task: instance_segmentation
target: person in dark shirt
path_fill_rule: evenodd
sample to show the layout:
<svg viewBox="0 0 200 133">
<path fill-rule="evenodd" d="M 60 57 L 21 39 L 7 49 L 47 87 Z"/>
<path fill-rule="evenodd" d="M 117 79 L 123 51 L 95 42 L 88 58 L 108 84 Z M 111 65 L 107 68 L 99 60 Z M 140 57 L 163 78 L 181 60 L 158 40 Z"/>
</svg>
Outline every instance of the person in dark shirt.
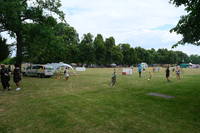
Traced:
<svg viewBox="0 0 200 133">
<path fill-rule="evenodd" d="M 114 86 L 116 83 L 116 70 L 114 68 L 114 72 L 111 79 L 111 86 Z"/>
<path fill-rule="evenodd" d="M 13 80 L 15 83 L 17 87 L 16 90 L 20 90 L 21 89 L 20 86 L 21 77 L 21 73 L 19 65 L 15 64 L 15 68 L 13 74 Z"/>
<path fill-rule="evenodd" d="M 10 83 L 9 85 L 10 78 L 9 71 L 10 70 L 6 69 L 5 65 L 1 65 L 1 69 L 0 73 L 1 77 L 1 81 L 3 88 L 3 90 L 7 90 L 6 89 L 10 90 Z"/>
<path fill-rule="evenodd" d="M 166 78 L 169 83 L 170 79 L 169 81 L 170 74 L 169 65 L 166 70 Z"/>
</svg>

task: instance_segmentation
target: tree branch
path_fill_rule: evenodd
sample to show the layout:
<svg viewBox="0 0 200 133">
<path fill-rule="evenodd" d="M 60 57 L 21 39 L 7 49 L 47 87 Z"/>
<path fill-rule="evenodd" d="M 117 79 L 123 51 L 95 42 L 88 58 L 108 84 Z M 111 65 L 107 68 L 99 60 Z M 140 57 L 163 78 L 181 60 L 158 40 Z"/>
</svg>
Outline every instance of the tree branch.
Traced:
<svg viewBox="0 0 200 133">
<path fill-rule="evenodd" d="M 8 31 L 2 27 L 0 27 L 0 33 L 3 32 Z"/>
<path fill-rule="evenodd" d="M 23 2 L 22 0 L 22 5 L 24 5 L 27 1 L 28 0 L 24 0 Z"/>
</svg>

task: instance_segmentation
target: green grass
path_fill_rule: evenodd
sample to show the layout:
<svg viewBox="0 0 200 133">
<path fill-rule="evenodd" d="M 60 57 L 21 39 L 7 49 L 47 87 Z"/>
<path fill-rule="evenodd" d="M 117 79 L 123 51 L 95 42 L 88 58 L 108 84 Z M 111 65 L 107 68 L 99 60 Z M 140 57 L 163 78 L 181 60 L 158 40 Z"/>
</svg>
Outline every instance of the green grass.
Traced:
<svg viewBox="0 0 200 133">
<path fill-rule="evenodd" d="M 147 72 L 140 80 L 137 73 L 132 76 L 123 76 L 119 74 L 121 70 L 118 68 L 117 83 L 115 87 L 111 87 L 109 86 L 113 69 L 89 69 L 85 72 L 83 72 L 76 76 L 70 77 L 69 81 L 61 80 L 57 80 L 53 78 L 48 79 L 44 79 L 25 77 L 22 83 L 22 90 L 18 92 L 13 90 L 9 92 L 4 92 L 0 91 L 0 133 L 200 133 L 200 70 L 184 70 L 183 79 L 179 81 L 173 76 L 170 83 L 166 83 L 164 69 L 162 72 L 153 74 L 153 79 L 150 81 L 147 80 L 148 76 Z M 145 95 L 150 92 L 156 92 L 174 96 L 177 97 L 174 99 L 167 99 Z M 13 82 L 11 87 L 14 88 Z"/>
</svg>

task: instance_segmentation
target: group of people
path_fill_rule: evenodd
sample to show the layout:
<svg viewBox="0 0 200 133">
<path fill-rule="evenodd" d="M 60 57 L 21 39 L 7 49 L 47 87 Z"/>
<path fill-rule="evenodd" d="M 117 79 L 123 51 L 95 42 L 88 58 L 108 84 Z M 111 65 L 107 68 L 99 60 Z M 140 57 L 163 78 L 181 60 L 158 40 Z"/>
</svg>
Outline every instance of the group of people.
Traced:
<svg viewBox="0 0 200 133">
<path fill-rule="evenodd" d="M 181 75 L 181 70 L 179 66 L 176 66 L 176 68 L 174 68 L 173 67 L 172 72 L 174 72 L 176 73 L 176 77 L 179 81 L 181 78 L 180 73 Z M 169 65 L 166 70 L 166 78 L 169 83 L 170 81 L 170 70 Z"/>
<path fill-rule="evenodd" d="M 61 79 L 63 72 L 64 74 L 64 79 L 67 80 L 69 79 L 69 75 L 70 76 L 68 67 L 65 67 L 63 71 L 63 68 L 61 71 L 60 69 L 56 71 L 55 76 L 56 74 L 56 79 Z"/>
<path fill-rule="evenodd" d="M 10 82 L 9 84 L 11 75 L 12 74 L 11 69 L 10 67 L 6 68 L 5 65 L 1 65 L 0 73 L 1 81 L 3 88 L 3 90 L 8 90 L 8 92 L 11 88 L 10 87 Z M 16 85 L 16 90 L 20 90 L 21 89 L 20 87 L 21 75 L 20 66 L 16 64 L 13 72 L 13 80 Z M 174 67 L 172 71 L 176 73 L 176 78 L 180 80 L 180 75 L 181 71 L 179 66 L 178 65 L 175 69 Z M 115 68 L 111 79 L 111 86 L 114 86 L 116 83 L 116 70 Z M 170 81 L 170 70 L 169 66 L 168 66 L 165 72 L 166 72 L 166 78 L 169 83 Z M 69 71 L 67 67 L 66 67 L 64 71 L 64 76 L 65 80 L 68 80 L 69 78 Z M 141 78 L 142 74 L 142 71 L 146 71 L 141 67 L 143 66 L 139 65 L 138 68 L 139 77 Z M 150 80 L 152 78 L 152 74 L 150 70 L 149 72 L 149 76 L 148 80 Z"/>
<path fill-rule="evenodd" d="M 180 76 L 181 72 L 180 66 L 177 65 L 176 67 L 171 70 L 176 73 L 176 77 L 179 81 L 181 78 Z M 166 78 L 169 83 L 170 81 L 170 67 L 168 66 L 165 72 L 166 72 Z M 140 64 L 139 66 L 138 64 L 138 69 L 139 77 L 141 78 L 142 71 L 145 71 Z M 152 77 L 152 73 L 150 70 L 149 72 L 149 76 L 148 80 L 150 80 Z M 153 73 L 154 71 L 155 73 L 155 68 L 153 68 Z"/>
<path fill-rule="evenodd" d="M 2 86 L 4 91 L 6 90 L 10 91 L 8 90 L 11 90 L 10 85 L 10 80 L 12 73 L 13 75 L 13 80 L 16 85 L 17 89 L 16 87 L 16 90 L 20 90 L 21 89 L 20 86 L 20 82 L 22 78 L 21 79 L 21 75 L 20 66 L 16 64 L 13 72 L 12 72 L 10 67 L 7 68 L 5 65 L 1 65 L 0 74 Z"/>
<path fill-rule="evenodd" d="M 179 81 L 181 78 L 180 73 L 181 75 L 181 70 L 179 66 L 176 66 L 176 68 L 174 68 L 173 67 L 172 72 L 174 72 L 176 73 L 176 77 Z M 114 69 L 114 71 L 112 75 L 111 82 L 111 86 L 114 86 L 116 83 L 116 69 Z M 170 67 L 168 66 L 165 72 L 166 74 L 166 78 L 169 83 L 170 81 Z M 142 72 L 146 70 L 140 65 L 138 65 L 138 68 L 139 78 L 143 77 L 142 76 Z M 148 80 L 151 80 L 152 76 L 152 72 L 150 71 L 149 70 L 149 75 Z M 155 72 L 155 68 L 153 68 L 153 72 Z"/>
</svg>

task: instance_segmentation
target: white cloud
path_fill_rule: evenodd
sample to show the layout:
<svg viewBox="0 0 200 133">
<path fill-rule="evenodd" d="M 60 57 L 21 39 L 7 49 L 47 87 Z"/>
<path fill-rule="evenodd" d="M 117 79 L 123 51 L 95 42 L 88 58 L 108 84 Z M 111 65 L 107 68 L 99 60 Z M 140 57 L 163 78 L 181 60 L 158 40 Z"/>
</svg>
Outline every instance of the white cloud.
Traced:
<svg viewBox="0 0 200 133">
<path fill-rule="evenodd" d="M 102 33 L 105 37 L 114 36 L 117 43 L 130 43 L 134 46 L 140 46 L 146 48 L 161 48 L 165 47 L 170 49 L 172 45 L 182 38 L 174 33 L 169 33 L 169 30 L 163 30 L 155 29 L 161 26 L 168 25 L 172 25 L 172 27 L 177 23 L 181 15 L 185 14 L 183 8 L 177 8 L 173 5 L 169 4 L 169 0 L 107 0 L 72 0 L 74 1 L 66 0 L 62 0 L 63 9 L 66 14 L 67 21 L 70 25 L 74 26 L 81 35 L 85 33 L 91 32 L 93 34 Z M 191 54 L 190 50 L 194 52 L 195 47 L 187 46 L 187 48 L 181 47 L 178 49 Z M 194 53 L 198 53 L 198 51 Z"/>
<path fill-rule="evenodd" d="M 102 30 L 97 26 L 100 26 L 106 31 L 117 29 L 131 30 L 142 29 L 154 28 L 166 24 L 172 24 L 176 23 L 179 17 L 183 11 L 179 9 L 175 8 L 171 5 L 165 0 L 145 0 L 141 1 L 135 0 L 103 0 L 99 1 L 89 0 L 79 0 L 67 1 L 63 0 L 63 4 L 64 8 L 62 9 L 66 9 L 70 8 L 76 10 L 75 14 L 71 14 L 71 15 L 66 12 L 68 21 L 73 25 L 75 25 L 78 29 L 83 30 L 83 25 L 89 29 L 97 31 Z"/>
</svg>

